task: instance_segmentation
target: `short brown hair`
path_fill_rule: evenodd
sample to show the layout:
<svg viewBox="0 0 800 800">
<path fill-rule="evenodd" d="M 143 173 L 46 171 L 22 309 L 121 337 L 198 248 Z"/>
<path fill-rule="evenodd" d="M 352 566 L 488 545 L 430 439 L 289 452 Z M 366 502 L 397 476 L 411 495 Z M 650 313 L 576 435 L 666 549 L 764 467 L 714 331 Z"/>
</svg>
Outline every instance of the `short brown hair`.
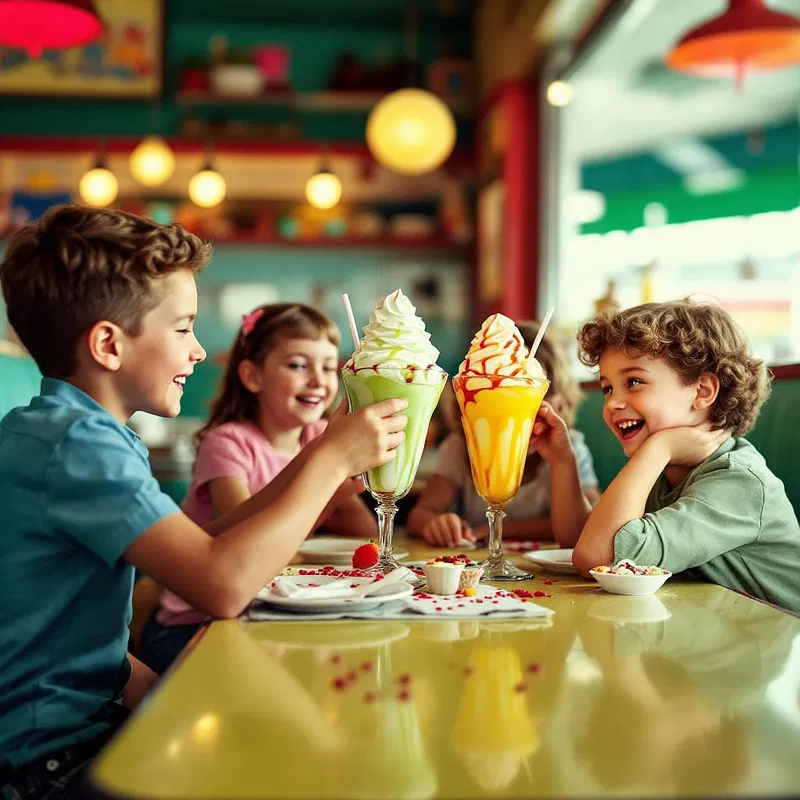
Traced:
<svg viewBox="0 0 800 800">
<path fill-rule="evenodd" d="M 338 348 L 340 341 L 340 331 L 334 322 L 324 313 L 312 307 L 298 303 L 277 303 L 260 306 L 247 315 L 247 319 L 255 319 L 252 327 L 244 326 L 240 329 L 228 360 L 220 391 L 213 404 L 209 420 L 196 434 L 195 440 L 198 445 L 210 430 L 224 423 L 235 421 L 257 421 L 258 409 L 257 398 L 242 385 L 238 370 L 240 362 L 247 360 L 261 366 L 280 338 L 319 339 L 325 338 Z"/>
<path fill-rule="evenodd" d="M 633 353 L 665 360 L 681 377 L 687 385 L 694 383 L 705 373 L 715 374 L 719 381 L 719 393 L 710 411 L 710 420 L 715 427 L 730 430 L 734 436 L 742 436 L 753 429 L 761 407 L 770 394 L 770 381 L 764 362 L 751 357 L 745 337 L 725 310 L 711 303 L 699 303 L 687 298 L 681 301 L 645 304 L 622 311 L 615 310 L 602 315 L 584 325 L 578 336 L 581 362 L 594 367 L 607 347 L 620 347 Z"/>
<path fill-rule="evenodd" d="M 139 335 L 143 317 L 161 301 L 156 280 L 181 269 L 198 270 L 209 261 L 211 247 L 178 225 L 162 225 L 126 212 L 73 205 L 52 208 L 37 222 L 25 226 L 12 237 L 0 267 L 0 276 L 9 322 L 45 376 L 66 378 L 76 370 L 76 349 L 81 336 L 100 320 L 106 319 L 118 325 L 129 335 Z"/>
<path fill-rule="evenodd" d="M 574 377 L 563 348 L 557 341 L 557 332 L 551 327 L 542 339 L 536 353 L 536 358 L 542 366 L 550 382 L 548 393 L 551 397 L 558 394 L 564 403 L 557 411 L 569 426 L 573 426 L 581 397 L 579 385 Z M 517 324 L 527 347 L 531 347 L 540 329 L 540 323 L 535 321 L 524 321 Z"/>
</svg>

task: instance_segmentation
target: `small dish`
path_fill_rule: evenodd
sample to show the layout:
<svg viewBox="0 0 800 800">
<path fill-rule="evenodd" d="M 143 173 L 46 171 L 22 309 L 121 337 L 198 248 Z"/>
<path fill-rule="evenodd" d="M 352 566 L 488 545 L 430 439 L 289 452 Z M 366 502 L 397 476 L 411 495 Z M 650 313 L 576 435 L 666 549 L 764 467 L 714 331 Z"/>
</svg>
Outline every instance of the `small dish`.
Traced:
<svg viewBox="0 0 800 800">
<path fill-rule="evenodd" d="M 522 557 L 539 566 L 546 571 L 559 574 L 579 574 L 572 563 L 572 549 L 563 549 L 543 550 L 523 553 Z"/>
<path fill-rule="evenodd" d="M 602 572 L 592 569 L 590 573 L 604 591 L 612 594 L 636 596 L 651 595 L 658 591 L 668 579 L 672 576 L 672 572 L 666 571 L 659 575 L 648 575 L 616 574 L 608 572 Z"/>
</svg>

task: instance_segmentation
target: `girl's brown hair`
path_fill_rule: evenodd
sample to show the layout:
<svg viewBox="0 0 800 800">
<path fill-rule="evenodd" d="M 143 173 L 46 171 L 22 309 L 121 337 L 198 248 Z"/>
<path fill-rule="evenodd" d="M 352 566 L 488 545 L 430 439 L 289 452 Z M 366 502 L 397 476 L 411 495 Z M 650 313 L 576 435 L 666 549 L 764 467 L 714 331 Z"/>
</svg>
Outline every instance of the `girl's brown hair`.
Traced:
<svg viewBox="0 0 800 800">
<path fill-rule="evenodd" d="M 238 370 L 242 361 L 249 360 L 258 366 L 262 365 L 278 340 L 282 338 L 318 339 L 325 338 L 338 348 L 340 340 L 340 332 L 334 322 L 323 313 L 309 306 L 296 303 L 279 303 L 260 306 L 245 317 L 245 322 L 239 332 L 229 357 L 220 392 L 213 404 L 208 422 L 196 434 L 195 440 L 198 445 L 210 430 L 226 422 L 239 421 L 257 421 L 258 398 L 242 384 Z"/>
</svg>

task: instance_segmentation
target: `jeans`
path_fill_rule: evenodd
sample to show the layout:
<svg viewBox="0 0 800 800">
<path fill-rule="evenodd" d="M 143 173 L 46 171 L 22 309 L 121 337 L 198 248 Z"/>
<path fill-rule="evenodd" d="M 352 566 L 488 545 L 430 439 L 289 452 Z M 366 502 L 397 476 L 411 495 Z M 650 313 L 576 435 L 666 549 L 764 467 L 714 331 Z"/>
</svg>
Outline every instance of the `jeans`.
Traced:
<svg viewBox="0 0 800 800">
<path fill-rule="evenodd" d="M 94 758 L 116 732 L 117 728 L 127 716 L 128 712 L 120 706 L 115 714 L 114 727 L 101 735 L 88 741 L 52 752 L 35 761 L 15 769 L 4 767 L 0 770 L 0 799 L 5 800 L 77 800 L 91 796 L 86 777 L 86 772 Z"/>
<path fill-rule="evenodd" d="M 163 674 L 192 638 L 197 631 L 202 627 L 203 623 L 183 625 L 166 626 L 158 622 L 155 617 L 157 609 L 144 626 L 137 657 L 159 675 Z"/>
</svg>

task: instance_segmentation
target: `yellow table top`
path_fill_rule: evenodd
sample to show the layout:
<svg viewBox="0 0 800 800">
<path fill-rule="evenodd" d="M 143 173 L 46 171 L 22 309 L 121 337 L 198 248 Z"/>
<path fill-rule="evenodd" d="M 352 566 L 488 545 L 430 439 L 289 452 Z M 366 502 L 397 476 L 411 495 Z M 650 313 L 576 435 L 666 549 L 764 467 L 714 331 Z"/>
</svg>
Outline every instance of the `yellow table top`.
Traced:
<svg viewBox="0 0 800 800">
<path fill-rule="evenodd" d="M 536 599 L 557 612 L 547 620 L 471 620 L 227 622 L 214 623 L 192 653 L 162 683 L 93 766 L 94 786 L 113 796 L 179 798 L 513 797 L 800 795 L 800 619 L 714 585 L 669 580 L 656 596 L 637 598 L 611 596 L 576 576 L 545 575 L 536 568 L 537 578 L 518 587 L 546 590 L 552 597 Z M 432 551 L 411 542 L 412 555 L 426 558 Z"/>
</svg>

